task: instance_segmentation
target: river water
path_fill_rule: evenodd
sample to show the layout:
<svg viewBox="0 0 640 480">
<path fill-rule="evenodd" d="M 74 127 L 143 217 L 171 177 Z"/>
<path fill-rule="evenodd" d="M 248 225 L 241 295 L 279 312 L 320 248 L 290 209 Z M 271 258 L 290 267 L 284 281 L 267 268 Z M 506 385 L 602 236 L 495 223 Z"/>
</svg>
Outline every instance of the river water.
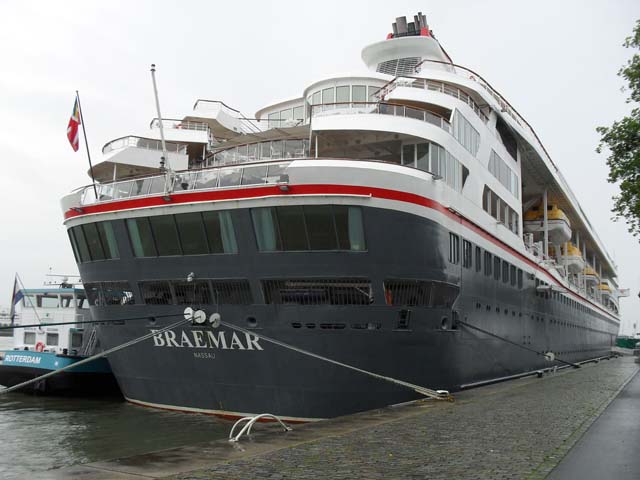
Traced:
<svg viewBox="0 0 640 480">
<path fill-rule="evenodd" d="M 15 392 L 0 396 L 0 479 L 18 479 L 29 478 L 29 473 L 55 469 L 76 464 L 121 457 L 222 438 L 228 435 L 232 423 L 209 416 L 169 412 L 131 405 L 119 399 L 85 399 L 37 396 Z M 11 348 L 13 338 L 0 336 L 0 349 Z"/>
</svg>

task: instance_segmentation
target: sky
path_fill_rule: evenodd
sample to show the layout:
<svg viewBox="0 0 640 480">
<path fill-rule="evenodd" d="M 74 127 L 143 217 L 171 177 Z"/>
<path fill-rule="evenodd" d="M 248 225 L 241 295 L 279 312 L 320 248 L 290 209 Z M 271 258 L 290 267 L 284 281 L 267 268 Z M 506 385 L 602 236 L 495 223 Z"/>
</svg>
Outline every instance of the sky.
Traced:
<svg viewBox="0 0 640 480">
<path fill-rule="evenodd" d="M 640 16 L 640 2 L 633 0 L 541 0 L 528 2 L 503 0 L 389 1 L 258 2 L 166 1 L 25 1 L 0 3 L 0 159 L 2 166 L 0 196 L 0 305 L 9 305 L 15 271 L 27 287 L 41 286 L 47 273 L 72 274 L 78 273 L 62 220 L 59 199 L 71 190 L 90 182 L 84 144 L 76 154 L 65 139 L 76 90 L 80 92 L 91 158 L 98 163 L 104 143 L 127 134 L 146 134 L 150 120 L 156 116 L 149 66 L 155 62 L 163 116 L 178 119 L 188 114 L 197 98 L 222 100 L 250 116 L 260 108 L 281 99 L 299 97 L 306 86 L 329 75 L 365 71 L 359 54 L 365 45 L 384 39 L 396 17 L 424 12 L 431 28 L 454 61 L 478 72 L 509 100 L 537 131 L 619 268 L 620 285 L 631 289 L 632 297 L 621 300 L 622 333 L 631 333 L 634 322 L 640 332 L 640 242 L 628 233 L 625 223 L 612 221 L 611 206 L 618 187 L 607 182 L 606 155 L 597 154 L 597 126 L 607 126 L 630 111 L 621 79 L 615 74 L 633 53 L 621 45 Z"/>
</svg>

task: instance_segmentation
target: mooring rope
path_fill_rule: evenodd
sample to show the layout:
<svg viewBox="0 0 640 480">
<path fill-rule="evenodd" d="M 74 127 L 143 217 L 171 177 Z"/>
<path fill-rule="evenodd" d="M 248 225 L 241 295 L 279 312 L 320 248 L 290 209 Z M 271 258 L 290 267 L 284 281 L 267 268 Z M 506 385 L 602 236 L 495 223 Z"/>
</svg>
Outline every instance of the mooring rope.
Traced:
<svg viewBox="0 0 640 480">
<path fill-rule="evenodd" d="M 531 352 L 546 357 L 547 353 L 536 350 L 503 337 L 463 321 L 459 320 L 456 322 L 458 323 L 472 329 L 476 330 L 492 337 L 498 339 L 515 346 Z M 578 364 L 573 363 L 557 358 L 554 354 L 554 359 L 561 363 L 577 368 L 582 367 Z"/>
<path fill-rule="evenodd" d="M 395 378 L 382 375 L 347 364 L 303 349 L 269 337 L 259 334 L 252 330 L 251 331 L 235 325 L 220 321 L 220 325 L 239 331 L 246 334 L 255 336 L 263 340 L 293 351 L 339 366 L 385 381 L 411 389 L 425 396 L 440 400 L 447 400 L 452 401 L 454 397 L 447 392 L 441 392 L 400 380 Z"/>
<path fill-rule="evenodd" d="M 52 371 L 35 378 L 10 387 L 5 388 L 0 390 L 0 395 L 14 391 L 63 372 L 77 367 L 108 355 L 141 342 L 154 336 L 177 327 L 191 321 L 188 319 L 181 319 L 181 320 L 161 329 L 154 331 L 132 340 L 79 361 L 56 370 Z"/>
</svg>

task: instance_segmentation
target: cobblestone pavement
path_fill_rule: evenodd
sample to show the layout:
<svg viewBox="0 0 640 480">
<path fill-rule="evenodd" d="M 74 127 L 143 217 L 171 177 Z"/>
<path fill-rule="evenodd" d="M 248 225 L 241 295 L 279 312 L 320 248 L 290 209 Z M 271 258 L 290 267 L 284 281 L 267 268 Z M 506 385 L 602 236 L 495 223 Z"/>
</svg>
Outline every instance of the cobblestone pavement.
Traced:
<svg viewBox="0 0 640 480">
<path fill-rule="evenodd" d="M 345 433 L 336 433 L 291 445 L 269 452 L 231 461 L 225 461 L 200 470 L 180 474 L 170 478 L 184 480 L 203 480 L 216 479 L 235 480 L 255 478 L 266 479 L 481 479 L 543 479 L 552 470 L 625 384 L 639 370 L 631 357 L 623 357 L 585 366 L 577 370 L 564 370 L 540 379 L 528 378 L 458 393 L 455 403 L 427 402 L 413 414 L 372 425 L 357 426 Z M 305 429 L 320 428 L 319 424 L 301 427 Z M 260 442 L 269 441 L 263 437 Z"/>
</svg>

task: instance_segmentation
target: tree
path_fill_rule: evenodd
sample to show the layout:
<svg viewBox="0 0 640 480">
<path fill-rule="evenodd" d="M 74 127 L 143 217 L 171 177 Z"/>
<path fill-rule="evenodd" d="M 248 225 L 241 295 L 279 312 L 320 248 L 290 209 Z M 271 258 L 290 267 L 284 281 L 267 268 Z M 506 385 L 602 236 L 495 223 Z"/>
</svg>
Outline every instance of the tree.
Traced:
<svg viewBox="0 0 640 480">
<path fill-rule="evenodd" d="M 619 70 L 618 75 L 626 80 L 630 94 L 626 101 L 634 106 L 629 115 L 614 123 L 609 127 L 598 127 L 597 131 L 602 135 L 596 152 L 601 153 L 606 146 L 609 152 L 607 163 L 609 169 L 608 182 L 613 183 L 619 182 L 620 194 L 613 197 L 614 202 L 613 211 L 615 221 L 624 217 L 633 236 L 640 236 L 640 54 L 634 53 L 631 59 Z M 640 51 L 640 20 L 637 20 L 632 36 L 628 37 L 623 45 L 627 48 L 632 48 Z"/>
</svg>

